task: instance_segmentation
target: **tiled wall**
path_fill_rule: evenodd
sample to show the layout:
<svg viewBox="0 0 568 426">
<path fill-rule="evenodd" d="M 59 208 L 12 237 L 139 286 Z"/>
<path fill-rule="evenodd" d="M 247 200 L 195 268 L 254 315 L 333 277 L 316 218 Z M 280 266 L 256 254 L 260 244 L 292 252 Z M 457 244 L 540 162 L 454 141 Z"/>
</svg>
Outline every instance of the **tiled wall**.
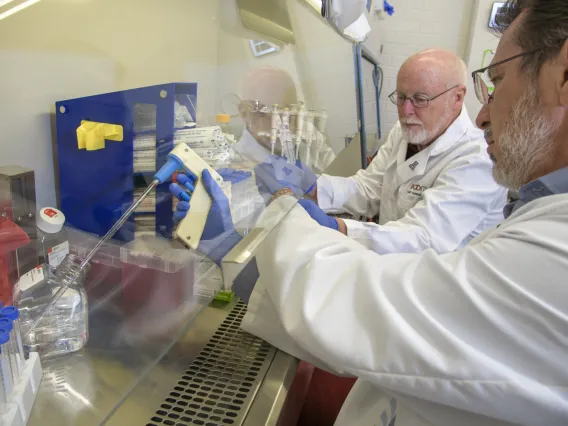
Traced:
<svg viewBox="0 0 568 426">
<path fill-rule="evenodd" d="M 389 0 L 395 8 L 395 14 L 383 20 L 372 22 L 373 30 L 370 39 L 366 43 L 373 52 L 379 57 L 384 73 L 384 84 L 381 99 L 381 112 L 383 132 L 385 138 L 398 119 L 395 105 L 390 102 L 387 97 L 396 87 L 396 78 L 398 70 L 407 57 L 424 49 L 432 47 L 446 48 L 455 52 L 466 60 L 475 0 Z M 372 110 L 373 105 L 367 108 Z M 381 43 L 383 48 L 380 53 Z"/>
</svg>

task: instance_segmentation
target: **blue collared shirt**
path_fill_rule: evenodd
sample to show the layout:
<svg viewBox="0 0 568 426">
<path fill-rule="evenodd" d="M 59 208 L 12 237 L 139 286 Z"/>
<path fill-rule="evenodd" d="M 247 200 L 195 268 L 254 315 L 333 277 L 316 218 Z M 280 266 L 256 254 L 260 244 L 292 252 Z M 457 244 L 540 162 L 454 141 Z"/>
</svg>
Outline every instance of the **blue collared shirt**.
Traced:
<svg viewBox="0 0 568 426">
<path fill-rule="evenodd" d="M 508 217 L 519 208 L 532 201 L 542 197 L 559 194 L 568 193 L 568 167 L 566 167 L 555 171 L 525 185 L 519 190 L 519 200 L 506 205 L 504 209 L 504 215 L 506 219 Z"/>
</svg>

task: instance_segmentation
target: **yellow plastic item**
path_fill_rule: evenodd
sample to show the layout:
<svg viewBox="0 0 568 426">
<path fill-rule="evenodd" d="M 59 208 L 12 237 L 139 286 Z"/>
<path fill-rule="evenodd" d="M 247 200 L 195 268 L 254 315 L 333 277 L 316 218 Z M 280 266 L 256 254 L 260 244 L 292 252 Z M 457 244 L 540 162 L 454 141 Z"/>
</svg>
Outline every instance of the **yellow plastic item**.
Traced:
<svg viewBox="0 0 568 426">
<path fill-rule="evenodd" d="M 231 119 L 230 115 L 228 114 L 217 114 L 216 117 L 216 122 L 219 123 L 229 123 Z"/>
<path fill-rule="evenodd" d="M 123 127 L 120 125 L 94 122 L 83 120 L 76 131 L 77 133 L 78 149 L 85 149 L 88 151 L 92 151 L 106 148 L 105 147 L 105 140 L 115 141 L 119 142 L 123 141 Z"/>
</svg>

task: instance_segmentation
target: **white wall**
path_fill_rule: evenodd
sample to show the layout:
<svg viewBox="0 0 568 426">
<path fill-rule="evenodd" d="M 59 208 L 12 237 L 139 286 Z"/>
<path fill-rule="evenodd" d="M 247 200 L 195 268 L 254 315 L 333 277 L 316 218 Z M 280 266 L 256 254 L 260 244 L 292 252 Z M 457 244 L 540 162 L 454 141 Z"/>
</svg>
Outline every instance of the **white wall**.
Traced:
<svg viewBox="0 0 568 426">
<path fill-rule="evenodd" d="M 355 83 L 354 64 L 352 44 L 345 40 L 329 26 L 302 0 L 288 0 L 289 8 L 296 40 L 295 52 L 296 58 L 296 64 L 306 98 L 310 107 L 318 109 L 326 109 L 328 114 L 327 133 L 329 144 L 337 154 L 345 147 L 345 136 L 351 135 L 357 132 L 357 117 Z"/>
<path fill-rule="evenodd" d="M 499 40 L 489 29 L 488 25 L 494 0 L 476 0 L 475 10 L 472 28 L 469 53 L 466 62 L 470 71 L 473 71 L 482 67 L 483 52 L 486 50 L 496 50 Z M 473 91 L 473 84 L 471 79 L 469 80 L 468 95 L 466 98 L 466 105 L 471 116 L 475 117 L 481 108 L 481 105 L 477 99 Z"/>
<path fill-rule="evenodd" d="M 202 114 L 211 115 L 214 110 L 214 97 L 209 95 L 215 90 L 217 58 L 217 21 L 219 0 L 170 0 L 166 1 L 144 0 L 93 0 L 81 2 L 66 2 L 44 0 L 0 22 L 0 127 L 2 131 L 0 139 L 0 165 L 15 164 L 35 169 L 37 201 L 40 206 L 55 205 L 55 196 L 50 118 L 54 101 L 123 89 L 176 81 L 197 81 L 199 85 L 198 107 Z"/>
<path fill-rule="evenodd" d="M 424 49 L 435 47 L 449 49 L 465 59 L 468 43 L 475 0 L 388 0 L 395 8 L 394 15 L 383 20 L 376 20 L 372 22 L 373 31 L 368 42 L 369 47 L 380 59 L 385 76 L 383 90 L 381 98 L 381 118 L 384 135 L 388 134 L 398 119 L 395 105 L 390 102 L 387 97 L 396 87 L 396 78 L 399 68 L 407 57 Z M 380 50 L 380 44 L 384 46 L 381 54 Z M 376 38 L 380 39 L 377 44 Z"/>
</svg>

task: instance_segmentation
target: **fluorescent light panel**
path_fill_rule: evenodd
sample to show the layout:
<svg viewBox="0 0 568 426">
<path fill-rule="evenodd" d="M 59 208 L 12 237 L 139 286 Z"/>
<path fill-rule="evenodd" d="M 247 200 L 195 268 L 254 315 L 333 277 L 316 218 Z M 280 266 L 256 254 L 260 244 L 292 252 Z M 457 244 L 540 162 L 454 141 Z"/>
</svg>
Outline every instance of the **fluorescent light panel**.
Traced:
<svg viewBox="0 0 568 426">
<path fill-rule="evenodd" d="M 22 1 L 12 0 L 0 0 L 0 20 L 4 19 L 40 1 L 41 0 L 26 0 Z M 16 2 L 11 6 L 8 4 Z"/>
</svg>

